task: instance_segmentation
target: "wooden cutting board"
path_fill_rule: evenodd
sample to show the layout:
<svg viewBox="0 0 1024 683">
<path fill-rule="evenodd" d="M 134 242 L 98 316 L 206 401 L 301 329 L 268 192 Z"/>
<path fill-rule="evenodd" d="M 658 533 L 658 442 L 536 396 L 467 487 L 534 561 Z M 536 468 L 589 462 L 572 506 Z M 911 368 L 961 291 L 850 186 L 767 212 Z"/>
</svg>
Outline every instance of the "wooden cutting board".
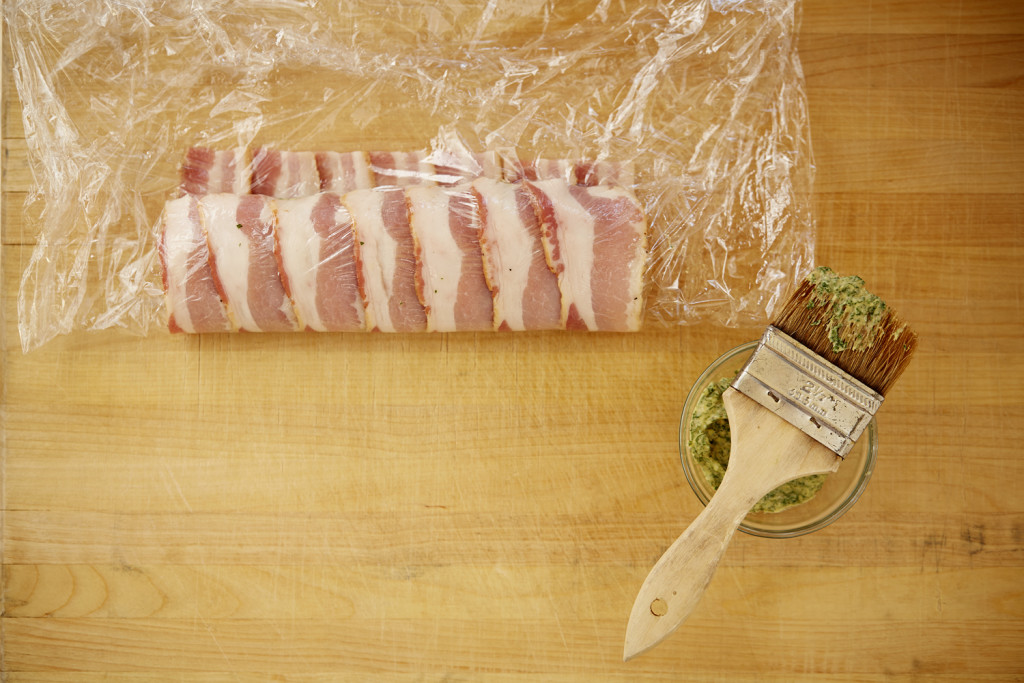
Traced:
<svg viewBox="0 0 1024 683">
<path fill-rule="evenodd" d="M 894 0 L 864 4 L 806 0 L 800 39 L 815 145 L 819 261 L 863 276 L 921 333 L 921 350 L 879 416 L 881 449 L 876 472 L 861 502 L 837 524 L 807 537 L 777 542 L 741 535 L 734 540 L 698 612 L 669 642 L 627 665 L 620 661 L 629 608 L 649 568 L 700 509 L 678 465 L 677 431 L 684 394 L 707 362 L 761 330 L 696 327 L 620 336 L 555 335 L 130 337 L 114 334 L 67 336 L 25 356 L 19 349 L 15 295 L 35 234 L 21 208 L 31 183 L 8 53 L 3 65 L 3 305 L 2 672 L 9 681 L 620 680 L 834 681 L 1011 680 L 1024 673 L 1024 463 L 1017 453 L 1024 434 L 1024 195 L 1024 14 L 1015 2 Z"/>
</svg>

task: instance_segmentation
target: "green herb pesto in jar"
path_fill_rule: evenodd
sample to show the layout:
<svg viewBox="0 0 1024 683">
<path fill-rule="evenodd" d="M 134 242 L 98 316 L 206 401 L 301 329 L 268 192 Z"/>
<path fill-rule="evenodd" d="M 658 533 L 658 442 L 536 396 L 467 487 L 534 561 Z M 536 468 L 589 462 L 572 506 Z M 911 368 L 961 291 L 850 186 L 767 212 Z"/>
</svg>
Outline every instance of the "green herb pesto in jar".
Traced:
<svg viewBox="0 0 1024 683">
<path fill-rule="evenodd" d="M 711 487 L 717 490 L 720 485 L 729 461 L 731 439 L 729 423 L 722 397 L 723 392 L 730 386 L 732 379 L 727 377 L 711 384 L 706 388 L 697 403 L 690 421 L 689 432 L 689 446 L 696 462 Z M 778 512 L 810 500 L 822 487 L 827 475 L 821 474 L 796 479 L 773 490 L 766 495 L 752 508 L 752 512 Z"/>
</svg>

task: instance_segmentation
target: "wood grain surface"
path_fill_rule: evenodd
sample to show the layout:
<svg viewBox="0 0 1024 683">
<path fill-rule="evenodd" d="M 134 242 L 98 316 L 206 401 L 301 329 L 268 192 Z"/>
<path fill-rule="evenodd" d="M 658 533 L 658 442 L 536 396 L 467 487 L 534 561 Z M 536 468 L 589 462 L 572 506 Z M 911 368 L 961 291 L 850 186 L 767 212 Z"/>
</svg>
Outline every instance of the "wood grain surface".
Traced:
<svg viewBox="0 0 1024 683">
<path fill-rule="evenodd" d="M 761 331 L 703 326 L 625 336 L 475 335 L 380 336 L 244 335 L 203 338 L 95 334 L 64 337 L 23 356 L 18 343 L 16 292 L 33 238 L 33 217 L 21 211 L 31 180 L 8 52 L 3 65 L 2 609 L 0 667 L 5 681 L 586 681 L 996 681 L 1024 679 L 1024 214 L 1024 6 L 1013 0 L 805 0 L 799 46 L 809 95 L 815 160 L 818 262 L 864 276 L 920 333 L 920 351 L 878 415 L 881 447 L 876 473 L 860 502 L 832 527 L 785 542 L 737 534 L 697 612 L 672 638 L 637 660 L 621 662 L 625 625 L 637 590 L 655 561 L 701 509 L 678 464 L 679 411 L 690 384 L 711 360 Z"/>
</svg>

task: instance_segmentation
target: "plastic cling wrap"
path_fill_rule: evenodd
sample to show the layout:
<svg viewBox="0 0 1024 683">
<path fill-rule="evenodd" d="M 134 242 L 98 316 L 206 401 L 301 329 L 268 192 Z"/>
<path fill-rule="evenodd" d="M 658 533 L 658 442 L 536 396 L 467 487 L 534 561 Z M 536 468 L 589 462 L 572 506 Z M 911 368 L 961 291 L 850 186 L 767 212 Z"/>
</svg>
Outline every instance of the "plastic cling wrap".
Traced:
<svg viewBox="0 0 1024 683">
<path fill-rule="evenodd" d="M 11 0 L 4 7 L 34 184 L 25 214 L 38 217 L 36 240 L 23 274 L 17 299 L 22 347 L 30 350 L 63 333 L 116 327 L 143 334 L 169 329 L 170 317 L 164 286 L 167 265 L 161 258 L 165 210 L 185 220 L 205 198 L 187 196 L 190 168 L 209 163 L 202 155 L 246 160 L 227 178 L 201 170 L 199 182 L 220 183 L 216 203 L 266 208 L 255 183 L 289 183 L 287 174 L 266 178 L 258 161 L 291 151 L 319 170 L 320 186 L 293 191 L 289 217 L 316 210 L 314 197 L 351 169 L 344 165 L 352 153 L 379 150 L 418 152 L 434 175 L 447 175 L 459 160 L 475 159 L 477 169 L 462 180 L 489 179 L 488 159 L 499 159 L 501 183 L 571 168 L 568 183 L 580 183 L 602 164 L 630 170 L 610 183 L 636 196 L 647 224 L 642 316 L 646 325 L 762 323 L 812 263 L 814 231 L 808 203 L 812 172 L 806 104 L 795 42 L 799 11 L 797 0 L 663 0 L 659 2 L 525 0 L 513 3 L 436 0 L 271 1 Z M 336 310 L 329 324 L 343 330 L 346 317 Z M 285 315 L 278 329 L 299 326 Z"/>
</svg>

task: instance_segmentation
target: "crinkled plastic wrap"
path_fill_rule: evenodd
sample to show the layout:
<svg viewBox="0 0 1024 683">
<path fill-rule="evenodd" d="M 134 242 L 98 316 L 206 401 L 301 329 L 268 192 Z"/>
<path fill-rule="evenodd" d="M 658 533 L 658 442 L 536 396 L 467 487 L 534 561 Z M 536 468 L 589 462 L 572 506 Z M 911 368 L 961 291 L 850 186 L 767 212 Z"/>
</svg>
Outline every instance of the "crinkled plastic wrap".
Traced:
<svg viewBox="0 0 1024 683">
<path fill-rule="evenodd" d="M 29 214 L 39 214 L 38 239 L 23 275 L 17 300 L 22 347 L 31 350 L 58 335 L 89 329 L 120 328 L 143 334 L 169 328 L 161 248 L 165 210 L 182 197 L 183 167 L 191 150 L 278 150 L 345 154 L 357 151 L 420 151 L 434 161 L 485 154 L 535 167 L 544 160 L 624 164 L 632 170 L 625 183 L 638 200 L 647 222 L 643 320 L 649 327 L 710 321 L 728 325 L 762 323 L 812 263 L 814 230 L 809 207 L 812 167 L 803 79 L 795 44 L 799 15 L 798 0 L 665 0 L 658 2 L 528 0 L 480 3 L 455 0 L 317 2 L 310 0 L 161 2 L 12 0 L 4 5 L 35 187 L 27 199 Z"/>
</svg>

